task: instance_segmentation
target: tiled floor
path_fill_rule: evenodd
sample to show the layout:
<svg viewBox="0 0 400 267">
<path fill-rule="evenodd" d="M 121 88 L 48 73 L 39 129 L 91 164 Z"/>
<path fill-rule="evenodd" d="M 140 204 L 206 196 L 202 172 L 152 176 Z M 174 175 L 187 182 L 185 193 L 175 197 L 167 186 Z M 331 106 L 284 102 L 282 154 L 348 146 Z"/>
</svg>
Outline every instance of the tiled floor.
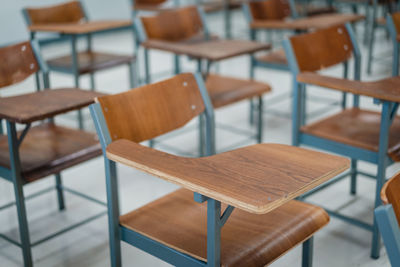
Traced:
<svg viewBox="0 0 400 267">
<path fill-rule="evenodd" d="M 109 266 L 107 223 L 106 216 L 34 248 L 33 255 L 36 266 Z M 380 260 L 373 260 L 369 257 L 371 234 L 332 217 L 330 224 L 315 236 L 314 259 L 315 266 L 365 266 L 390 266 L 385 249 L 382 249 Z M 32 240 L 36 240 L 48 233 L 66 226 L 99 210 L 98 206 L 66 193 L 67 211 L 58 213 L 55 192 L 51 192 L 28 202 L 27 207 Z M 371 222 L 375 186 L 373 181 L 360 177 L 357 197 L 349 196 L 349 183 L 346 179 L 309 199 L 314 203 L 322 204 L 365 220 Z M 125 212 L 143 205 L 176 189 L 176 186 L 123 166 L 119 166 L 121 210 Z M 102 158 L 99 158 L 63 172 L 64 183 L 72 188 L 85 192 L 94 197 L 105 200 L 105 182 Z M 264 142 L 290 143 L 291 123 L 289 119 L 266 114 L 264 118 Z M 116 93 L 128 89 L 127 70 L 122 67 L 100 73 L 96 77 L 98 90 L 109 93 Z M 111 35 L 95 37 L 95 48 L 124 53 L 131 53 L 133 40 L 131 34 L 122 32 Z M 283 72 L 268 70 L 258 70 L 256 74 L 257 79 L 271 84 L 274 92 L 265 97 L 267 107 L 272 106 L 267 100 L 283 92 L 289 93 L 290 83 L 290 74 Z M 216 111 L 217 121 L 250 129 L 248 122 L 248 103 L 244 102 Z M 167 266 L 167 264 L 130 246 L 122 244 L 122 257 L 124 266 Z M 22 256 L 18 248 L 0 239 L 0 267 L 22 266 Z M 245 78 L 248 74 L 248 57 L 242 57 L 222 62 L 218 67 L 221 73 Z M 0 231 L 14 238 L 19 238 L 15 208 L 0 212 Z M 162 77 L 168 77 L 174 59 L 169 55 L 155 51 L 151 56 L 153 73 L 168 73 Z M 190 132 L 167 141 L 171 144 L 190 152 L 196 151 L 196 132 Z M 374 65 L 374 72 L 372 76 L 367 76 L 363 65 L 362 80 L 373 80 L 390 75 L 390 60 L 386 60 Z M 300 248 L 296 248 L 271 266 L 300 266 Z M 222 130 L 217 131 L 217 144 L 219 149 L 241 139 L 237 135 Z M 5 203 L 14 199 L 11 184 L 2 180 L 0 184 L 0 203 Z M 51 80 L 53 87 L 73 86 L 71 77 L 53 73 Z M 30 90 L 34 84 L 31 78 L 17 86 L 3 91 L 2 96 Z M 246 37 L 245 26 L 242 16 L 239 12 L 235 17 L 234 24 L 235 36 Z M 51 178 L 27 186 L 24 191 L 27 195 L 54 183 Z M 382 33 L 377 49 L 390 56 L 391 46 Z M 312 89 L 310 94 L 339 99 L 339 94 L 319 89 Z M 219 32 L 222 27 L 220 17 L 212 16 L 209 20 L 212 31 Z M 74 113 L 59 117 L 58 122 L 69 125 L 76 125 Z M 273 106 L 277 111 L 290 113 L 290 99 Z M 46 48 L 45 55 L 50 56 L 66 50 L 67 46 Z M 195 68 L 193 63 L 183 58 L 185 68 L 189 71 Z M 363 99 L 362 104 L 371 108 L 377 108 L 370 99 Z M 329 74 L 340 75 L 341 67 L 326 70 Z M 376 167 L 361 163 L 363 169 L 374 172 Z M 94 129 L 87 111 L 86 123 L 88 128 Z M 388 170 L 388 175 L 393 174 L 400 167 L 395 165 Z M 314 102 L 309 106 L 310 110 L 318 108 L 322 104 Z M 361 45 L 363 56 L 363 63 L 366 63 L 366 48 Z M 82 78 L 82 87 L 88 87 L 88 78 Z M 362 25 L 357 32 L 361 40 Z"/>
</svg>

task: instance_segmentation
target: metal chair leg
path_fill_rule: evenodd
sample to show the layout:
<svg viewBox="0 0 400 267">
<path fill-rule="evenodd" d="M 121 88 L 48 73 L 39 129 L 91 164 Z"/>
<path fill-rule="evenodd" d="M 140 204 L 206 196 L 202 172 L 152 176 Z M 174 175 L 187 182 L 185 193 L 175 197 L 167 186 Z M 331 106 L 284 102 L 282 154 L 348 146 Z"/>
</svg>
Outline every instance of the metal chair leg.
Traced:
<svg viewBox="0 0 400 267">
<path fill-rule="evenodd" d="M 370 29 L 371 27 L 368 43 L 368 54 L 367 69 L 367 73 L 371 75 L 372 69 L 373 52 L 373 48 L 375 39 L 375 34 L 376 24 L 374 20 L 375 20 L 376 15 L 376 11 L 374 9 L 372 19 L 370 22 Z"/>
<path fill-rule="evenodd" d="M 378 167 L 377 181 L 376 188 L 375 204 L 374 209 L 381 205 L 381 200 L 380 195 L 381 189 L 385 180 L 386 168 L 386 164 L 379 164 Z M 380 234 L 376 220 L 374 214 L 373 230 L 371 254 L 371 258 L 378 259 L 380 255 Z"/>
<path fill-rule="evenodd" d="M 254 110 L 255 108 L 254 101 L 255 100 L 251 99 L 249 101 L 249 121 L 250 125 L 253 125 L 254 123 Z"/>
<path fill-rule="evenodd" d="M 18 218 L 22 253 L 23 251 L 24 266 L 29 267 L 33 266 L 32 256 L 31 251 L 31 247 L 28 224 L 24 199 L 23 184 L 21 174 L 21 170 L 17 140 L 17 135 L 15 123 L 7 122 L 7 131 L 8 141 L 10 152 L 10 162 L 12 171 L 12 175 L 15 197 L 15 201 L 17 209 Z"/>
<path fill-rule="evenodd" d="M 76 112 L 78 112 L 77 116 L 78 120 L 78 123 L 79 129 L 83 130 L 84 128 L 83 118 L 83 114 L 81 109 L 80 109 Z M 79 88 L 79 76 L 78 74 L 74 74 L 75 83 L 75 87 L 78 88 Z"/>
<path fill-rule="evenodd" d="M 95 75 L 94 73 L 90 73 L 90 78 L 91 90 L 94 91 L 95 91 Z"/>
<path fill-rule="evenodd" d="M 257 134 L 257 143 L 262 143 L 263 135 L 263 97 L 261 96 L 259 96 L 258 101 L 258 117 Z"/>
<path fill-rule="evenodd" d="M 312 267 L 313 263 L 313 237 L 310 237 L 309 239 L 304 242 L 303 241 L 302 254 L 302 267 Z"/>
<path fill-rule="evenodd" d="M 200 157 L 205 156 L 205 139 L 204 132 L 205 124 L 203 114 L 200 114 L 199 117 L 199 124 L 198 128 L 199 138 L 199 153 Z"/>
<path fill-rule="evenodd" d="M 138 80 L 137 78 L 136 71 L 136 63 L 134 62 L 130 63 L 132 64 L 128 64 L 129 76 L 129 83 L 130 89 L 131 89 L 135 88 Z"/>
<path fill-rule="evenodd" d="M 357 178 L 357 160 L 353 159 L 351 159 L 351 171 L 350 188 L 350 193 L 351 195 L 355 195 L 356 194 Z"/>
<path fill-rule="evenodd" d="M 58 202 L 60 212 L 61 210 L 65 210 L 65 206 L 64 195 L 62 185 L 62 181 L 61 174 L 59 173 L 55 175 L 56 187 Z"/>
</svg>

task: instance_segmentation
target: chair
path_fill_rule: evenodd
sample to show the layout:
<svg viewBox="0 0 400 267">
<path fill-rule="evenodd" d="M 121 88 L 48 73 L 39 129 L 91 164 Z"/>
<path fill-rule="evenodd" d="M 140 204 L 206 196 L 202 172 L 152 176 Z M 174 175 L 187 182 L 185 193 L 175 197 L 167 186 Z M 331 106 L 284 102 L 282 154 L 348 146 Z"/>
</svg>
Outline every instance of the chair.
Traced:
<svg viewBox="0 0 400 267">
<path fill-rule="evenodd" d="M 43 78 L 45 89 L 37 92 L 14 96 L 0 98 L 0 127 L 3 120 L 7 123 L 7 134 L 2 133 L 4 128 L 0 128 L 0 177 L 13 184 L 15 196 L 15 202 L 3 205 L 0 209 L 6 209 L 16 204 L 19 224 L 20 242 L 4 234 L 0 234 L 0 237 L 21 248 L 23 253 L 24 266 L 33 266 L 31 247 L 38 245 L 69 230 L 91 221 L 105 214 L 103 211 L 80 222 L 35 241 L 30 241 L 28 222 L 26 214 L 25 201 L 26 200 L 50 191 L 53 187 L 41 191 L 29 196 L 24 196 L 23 187 L 51 175 L 55 175 L 55 179 L 59 210 L 65 210 L 64 191 L 92 200 L 99 204 L 102 202 L 63 186 L 61 176 L 63 170 L 101 155 L 101 148 L 94 134 L 57 125 L 54 120 L 54 116 L 87 106 L 92 103 L 95 97 L 103 94 L 75 89 L 66 89 L 49 90 L 48 68 L 46 64 L 39 56 L 38 43 L 23 42 L 15 45 L 0 48 L 0 88 L 4 88 L 22 81 L 39 71 L 43 72 Z M 21 130 L 17 131 L 17 123 L 24 126 Z"/>
<path fill-rule="evenodd" d="M 390 179 L 383 187 L 381 193 L 381 198 L 383 205 L 375 209 L 375 217 L 386 248 L 392 267 L 399 266 L 400 264 L 400 231 L 399 227 L 400 215 L 399 205 L 400 201 L 399 197 L 400 187 L 400 176 L 398 172 L 397 174 Z"/>
<path fill-rule="evenodd" d="M 294 98 L 293 105 L 292 143 L 297 146 L 305 145 L 340 154 L 351 158 L 351 168 L 350 172 L 325 185 L 321 189 L 350 175 L 350 194 L 356 194 L 357 176 L 359 174 L 376 179 L 375 208 L 381 204 L 379 194 L 385 179 L 386 167 L 399 160 L 399 148 L 400 141 L 398 133 L 400 129 L 400 119 L 396 114 L 400 98 L 398 92 L 400 85 L 400 79 L 395 77 L 373 82 L 360 82 L 360 52 L 350 25 L 329 28 L 304 35 L 294 36 L 284 42 L 285 49 L 293 77 Z M 309 124 L 304 124 L 301 119 L 304 102 L 303 102 L 306 85 L 313 85 L 353 94 L 353 107 L 345 109 L 338 113 Z M 347 61 L 354 56 L 354 80 L 340 79 L 318 74 L 316 72 L 332 65 Z M 376 223 L 370 224 L 328 209 L 330 214 L 369 231 L 373 233 L 371 253 L 371 257 L 378 258 L 380 241 L 379 234 Z M 381 113 L 360 108 L 359 103 L 359 96 L 369 97 L 382 106 Z M 377 165 L 377 175 L 363 172 L 357 169 L 357 160 L 369 162 Z M 305 197 L 319 190 L 305 194 Z M 312 48 L 308 45 L 312 43 Z"/>
<path fill-rule="evenodd" d="M 397 13 L 388 14 L 386 19 L 387 23 L 387 27 L 393 44 L 393 52 L 392 71 L 392 76 L 398 76 L 399 74 L 399 48 L 400 32 L 399 34 L 400 26 L 400 12 L 395 12 Z"/>
<path fill-rule="evenodd" d="M 150 83 L 150 69 L 149 56 L 150 50 L 143 45 L 152 41 L 162 41 L 164 45 L 161 50 L 165 47 L 165 51 L 171 52 L 177 54 L 185 55 L 185 52 L 181 53 L 169 49 L 169 44 L 176 45 L 187 45 L 199 43 L 217 39 L 217 37 L 210 35 L 204 20 L 204 14 L 197 6 L 188 6 L 171 11 L 166 11 L 154 16 L 149 16 L 138 18 L 135 22 L 135 28 L 141 44 L 144 49 L 146 83 Z M 257 98 L 261 110 L 262 106 L 262 95 L 269 92 L 271 89 L 268 84 L 214 74 L 209 74 L 209 69 L 212 61 L 207 61 L 205 72 L 202 68 L 202 58 L 198 62 L 198 71 L 203 72 L 206 77 L 206 86 L 214 108 L 220 108 L 246 99 Z M 259 112 L 257 120 L 257 132 L 255 137 L 258 143 L 262 142 L 262 112 Z M 179 61 L 175 62 L 175 75 L 181 72 Z M 200 143 L 200 150 L 203 146 L 201 140 Z M 199 131 L 203 128 L 200 124 Z"/>
<path fill-rule="evenodd" d="M 109 53 L 92 51 L 92 33 L 78 35 L 71 35 L 60 33 L 57 38 L 49 39 L 40 39 L 40 42 L 44 44 L 50 42 L 58 41 L 66 39 L 71 41 L 71 55 L 67 55 L 46 60 L 51 71 L 66 73 L 74 76 L 75 87 L 80 88 L 79 77 L 89 73 L 91 85 L 91 89 L 95 90 L 95 73 L 107 69 L 124 65 L 128 66 L 129 70 L 129 88 L 135 88 L 135 70 L 134 66 L 136 61 L 134 56 L 129 55 L 120 55 Z M 28 8 L 22 9 L 27 26 L 46 25 L 71 25 L 89 21 L 89 19 L 82 5 L 78 0 L 48 7 L 36 8 Z M 86 51 L 78 52 L 77 49 L 76 39 L 82 35 L 87 39 L 87 46 Z M 80 129 L 83 129 L 82 115 L 80 113 L 79 120 Z M 36 32 L 31 31 L 31 39 L 38 39 Z"/>
<path fill-rule="evenodd" d="M 207 134 L 207 154 L 211 155 L 214 151 L 213 110 L 201 75 L 184 73 L 163 81 L 138 88 L 129 92 L 98 98 L 90 109 L 102 147 L 105 161 L 109 222 L 111 266 L 121 266 L 120 242 L 124 241 L 175 266 L 265 266 L 298 244 L 303 243 L 303 266 L 311 266 L 312 248 L 311 235 L 328 223 L 329 218 L 323 210 L 317 207 L 297 201 L 287 201 L 295 197 L 297 189 L 305 190 L 313 181 L 320 184 L 320 180 L 312 180 L 318 177 L 328 179 L 348 167 L 348 161 L 342 158 L 281 145 L 257 145 L 204 158 L 183 158 L 149 148 L 138 143 L 158 136 L 180 127 L 198 115 L 206 116 Z M 120 215 L 116 167 L 117 162 L 121 163 L 182 186 L 182 188 L 128 213 Z M 278 188 L 284 184 L 292 186 L 293 193 L 274 194 L 272 189 L 267 193 L 266 187 Z M 314 169 L 312 161 L 320 159 L 329 164 Z M 270 175 L 272 180 L 267 180 L 267 170 L 286 168 Z M 303 178 L 288 181 L 291 173 Z M 246 179 L 239 178 L 246 172 Z M 290 164 L 296 158 L 296 164 Z M 221 218 L 221 209 L 225 209 Z"/>
<path fill-rule="evenodd" d="M 294 22 L 294 24 L 299 17 L 296 6 L 293 0 L 265 0 L 261 1 L 251 1 L 242 5 L 244 15 L 249 26 L 251 40 L 257 40 L 260 33 L 265 31 L 268 35 L 272 35 L 273 31 L 276 30 L 280 32 L 290 30 L 293 34 L 300 33 L 300 31 L 286 26 L 289 18 L 294 19 L 288 23 Z M 284 50 L 279 46 L 279 47 L 270 52 L 262 53 L 252 57 L 251 60 L 250 75 L 251 79 L 255 79 L 255 72 L 257 68 L 271 69 L 275 70 L 290 71 Z M 283 114 L 278 111 L 272 110 L 271 106 L 278 104 L 290 97 L 286 92 L 281 94 L 277 95 L 265 103 L 264 106 L 268 107 L 264 112 L 270 112 L 277 115 L 290 118 L 290 114 Z M 320 103 L 322 101 L 327 102 L 327 107 L 323 107 L 310 114 L 306 114 L 306 116 L 311 117 L 316 114 L 318 115 L 324 111 L 330 110 L 332 105 L 341 104 L 343 108 L 346 104 L 346 99 L 344 94 L 342 99 L 339 103 L 330 99 L 320 98 L 316 98 L 316 101 Z M 253 22 L 267 22 L 276 23 L 276 27 L 267 28 L 259 27 L 254 27 Z M 256 110 L 256 106 L 251 100 L 250 105 L 250 122 L 253 123 L 254 119 L 254 110 Z M 347 78 L 347 66 L 344 64 L 344 78 Z M 314 100 L 311 96 L 309 100 Z M 313 30 L 311 28 L 304 30 Z M 332 21 L 337 21 L 337 18 Z"/>
</svg>

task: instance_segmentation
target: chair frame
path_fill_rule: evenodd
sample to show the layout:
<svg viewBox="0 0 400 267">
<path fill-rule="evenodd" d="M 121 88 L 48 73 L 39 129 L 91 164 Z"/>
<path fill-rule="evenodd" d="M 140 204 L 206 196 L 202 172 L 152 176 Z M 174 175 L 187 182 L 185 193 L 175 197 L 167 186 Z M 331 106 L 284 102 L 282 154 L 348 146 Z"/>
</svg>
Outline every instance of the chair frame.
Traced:
<svg viewBox="0 0 400 267">
<path fill-rule="evenodd" d="M 78 34 L 80 35 L 72 34 L 59 34 L 59 37 L 55 38 L 51 40 L 39 40 L 39 44 L 44 45 L 50 43 L 66 40 L 70 42 L 71 48 L 72 68 L 56 67 L 50 67 L 50 70 L 54 71 L 68 74 L 72 74 L 74 78 L 74 84 L 76 88 L 80 88 L 80 76 L 84 74 L 79 74 L 79 67 L 77 43 L 80 36 L 86 38 L 87 47 L 86 48 L 87 51 L 92 51 L 92 47 L 93 34 L 89 33 L 90 34 Z M 129 72 L 129 82 L 130 88 L 135 88 L 137 79 L 136 68 L 136 60 L 134 60 L 129 64 L 127 64 Z M 22 13 L 25 21 L 28 26 L 32 25 L 32 24 L 27 8 L 23 8 Z M 89 73 L 90 81 L 90 89 L 95 91 L 95 72 L 98 71 L 94 71 Z M 84 21 L 89 21 L 89 17 L 87 13 L 86 9 L 80 0 L 73 0 L 80 4 L 80 7 L 84 16 Z M 82 129 L 84 128 L 83 117 L 82 111 L 78 110 L 78 118 L 79 128 Z M 33 40 L 37 39 L 36 36 L 36 32 L 30 32 L 30 39 Z M 40 81 L 39 76 L 36 76 L 36 81 L 39 85 Z M 113 31 L 112 29 L 107 31 Z M 136 50 L 134 50 L 134 51 L 136 55 Z"/>
<path fill-rule="evenodd" d="M 257 143 L 261 143 L 262 141 L 263 120 L 262 119 L 263 99 L 261 95 L 259 98 L 258 96 L 257 123 L 257 131 L 256 136 Z M 139 46 L 148 39 L 147 35 L 142 22 L 138 16 L 134 21 L 134 27 L 137 38 L 137 42 Z M 207 77 L 210 70 L 210 66 L 212 62 L 207 60 L 203 60 L 200 58 L 196 59 L 197 63 L 197 72 L 202 73 L 203 77 Z M 144 53 L 145 75 L 145 84 L 151 84 L 150 71 L 150 66 L 149 57 L 150 49 L 143 47 Z M 204 122 L 201 116 L 199 119 L 199 155 L 205 155 L 204 150 L 205 142 L 204 136 L 201 129 L 204 129 Z M 200 18 L 202 23 L 204 35 L 207 41 L 210 37 L 210 32 L 206 22 L 206 15 L 204 11 L 201 7 L 197 6 L 197 10 L 199 13 Z M 181 69 L 179 59 L 179 55 L 174 54 L 175 63 L 175 67 L 174 71 L 175 75 L 181 73 Z M 243 133 L 232 127 L 230 130 L 238 133 L 239 135 Z M 154 140 L 150 140 L 150 146 L 153 147 L 154 145 Z"/>
<path fill-rule="evenodd" d="M 257 60 L 255 56 L 251 54 L 250 69 L 250 78 L 255 80 L 255 69 L 258 67 L 262 68 L 278 70 L 283 71 L 291 71 L 289 64 L 281 64 L 269 63 Z M 271 29 L 254 29 L 250 28 L 250 25 L 253 21 L 253 17 L 250 10 L 249 3 L 242 4 L 243 13 L 248 24 L 250 29 L 250 39 L 257 42 L 257 33 L 263 31 L 264 31 L 270 36 L 273 30 Z M 315 114 L 319 115 L 323 112 L 329 111 L 331 106 L 334 105 L 340 104 L 342 108 L 345 108 L 347 103 L 346 94 L 347 93 L 343 93 L 342 99 L 340 102 L 331 100 L 327 98 L 319 97 L 317 99 L 318 102 L 322 100 L 327 102 L 327 107 L 323 107 L 316 111 L 311 114 L 307 114 L 304 111 L 304 120 L 307 120 L 307 117 L 311 117 Z M 283 93 L 278 95 L 263 105 L 271 107 L 275 103 L 279 103 L 285 100 L 289 97 L 292 97 L 292 92 L 288 97 L 288 93 Z M 294 0 L 287 0 L 291 11 L 290 18 L 296 19 L 300 17 L 296 10 L 296 6 Z M 270 108 L 266 110 L 262 109 L 264 113 L 270 113 L 274 114 L 278 116 L 290 118 L 291 114 L 281 113 Z M 254 122 L 254 110 L 256 110 L 255 103 L 252 101 L 250 101 L 250 107 L 249 120 L 252 125 Z M 344 68 L 343 73 L 343 77 L 346 78 L 348 77 L 348 64 L 344 63 L 343 66 Z M 296 30 L 295 33 L 299 33 Z M 311 96 L 309 100 L 312 100 Z"/>
<path fill-rule="evenodd" d="M 20 243 L 4 234 L 0 233 L 0 237 L 16 246 L 21 247 L 24 261 L 24 266 L 28 267 L 33 265 L 31 248 L 60 235 L 66 232 L 82 225 L 90 222 L 106 214 L 106 211 L 102 211 L 83 220 L 33 242 L 30 239 L 25 200 L 31 199 L 56 189 L 59 209 L 61 211 L 65 210 L 64 190 L 72 194 L 103 206 L 106 206 L 106 203 L 70 188 L 66 187 L 62 184 L 62 179 L 60 173 L 55 174 L 55 186 L 51 186 L 34 193 L 28 196 L 24 196 L 23 187 L 25 183 L 22 177 L 21 170 L 21 161 L 19 153 L 19 148 L 25 137 L 31 127 L 31 123 L 26 124 L 24 129 L 18 138 L 16 123 L 5 119 L 7 132 L 10 160 L 10 168 L 0 166 L 0 177 L 12 183 L 14 188 L 15 202 L 6 203 L 0 207 L 0 211 L 4 209 L 9 208 L 16 204 L 17 209 L 20 238 Z M 42 58 L 40 53 L 38 41 L 33 39 L 30 43 L 36 59 L 42 73 L 44 88 L 50 88 L 49 75 L 49 69 L 46 62 Z M 2 120 L 0 118 L 0 135 L 3 135 Z M 37 84 L 37 91 L 41 91 L 40 84 Z M 53 117 L 48 120 L 53 121 Z"/>
<path fill-rule="evenodd" d="M 397 40 L 397 36 L 398 34 L 391 14 L 388 14 L 386 18 L 387 22 L 387 28 L 391 37 L 392 41 L 393 48 L 393 52 L 392 71 L 392 76 L 398 76 L 399 74 L 399 51 L 400 45 L 398 41 Z"/>
<path fill-rule="evenodd" d="M 205 266 L 216 267 L 221 265 L 220 252 L 221 254 L 221 230 L 234 209 L 230 204 L 221 214 L 221 202 L 198 193 L 194 192 L 194 201 L 200 203 L 207 202 L 207 262 L 202 261 L 167 246 L 119 224 L 119 202 L 116 163 L 106 157 L 106 148 L 112 141 L 101 107 L 99 103 L 95 103 L 90 106 L 90 110 L 103 151 L 105 163 L 108 213 L 111 266 L 116 267 L 121 266 L 121 248 L 120 241 L 123 241 L 175 266 L 189 266 L 198 267 Z M 215 154 L 214 111 L 210 100 L 201 73 L 195 73 L 194 75 L 204 103 L 205 111 L 200 116 L 205 116 L 206 136 L 206 150 L 207 155 L 211 155 Z M 312 267 L 313 245 L 313 237 L 311 237 L 303 243 L 302 262 L 303 267 Z"/>
<path fill-rule="evenodd" d="M 389 129 L 400 104 L 384 100 L 374 99 L 375 103 L 382 105 L 381 121 L 378 152 L 371 151 L 304 133 L 300 132 L 300 127 L 304 125 L 304 121 L 301 120 L 302 116 L 304 101 L 304 93 L 306 84 L 298 82 L 296 78 L 299 71 L 294 53 L 291 44 L 289 40 L 284 40 L 284 47 L 288 57 L 290 67 L 292 71 L 294 96 L 293 101 L 292 128 L 292 145 L 299 146 L 302 144 L 336 153 L 351 158 L 351 168 L 350 172 L 344 174 L 326 183 L 322 186 L 309 192 L 302 196 L 305 198 L 332 184 L 337 182 L 350 175 L 350 194 L 356 194 L 357 174 L 362 174 L 362 175 L 376 180 L 375 207 L 381 205 L 380 192 L 386 178 L 386 168 L 394 162 L 387 154 L 388 146 Z M 371 258 L 379 258 L 380 242 L 380 237 L 377 225 L 375 219 L 372 225 L 351 217 L 349 217 L 332 210 L 326 209 L 329 215 L 336 217 L 356 226 L 372 232 L 373 236 L 372 239 Z M 350 24 L 346 24 L 346 28 L 350 37 L 353 46 L 354 66 L 354 80 L 360 80 L 360 76 L 361 56 L 354 33 Z M 376 176 L 357 170 L 357 160 L 360 160 L 376 164 L 378 168 Z M 359 95 L 354 95 L 353 106 L 359 108 Z"/>
<path fill-rule="evenodd" d="M 387 251 L 388 256 L 392 266 L 400 266 L 400 232 L 399 225 L 394 212 L 392 204 L 387 204 L 389 205 L 384 205 L 379 207 L 375 209 L 375 217 L 381 234 Z"/>
</svg>

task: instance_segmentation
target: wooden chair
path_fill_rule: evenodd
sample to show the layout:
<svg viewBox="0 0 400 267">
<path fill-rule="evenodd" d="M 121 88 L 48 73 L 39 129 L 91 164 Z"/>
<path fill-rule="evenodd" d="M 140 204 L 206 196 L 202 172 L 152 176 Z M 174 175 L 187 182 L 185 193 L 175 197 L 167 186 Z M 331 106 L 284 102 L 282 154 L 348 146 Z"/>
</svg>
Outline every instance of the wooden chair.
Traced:
<svg viewBox="0 0 400 267">
<path fill-rule="evenodd" d="M 82 34 L 87 40 L 87 46 L 86 51 L 78 52 L 76 41 L 79 35 L 68 35 L 60 32 L 58 39 L 57 37 L 50 42 L 59 41 L 63 39 L 70 39 L 71 43 L 71 54 L 69 55 L 53 58 L 47 61 L 50 70 L 65 73 L 72 74 L 74 78 L 75 87 L 80 88 L 79 79 L 81 75 L 90 74 L 91 90 L 95 90 L 95 73 L 107 69 L 124 65 L 128 66 L 129 70 L 129 88 L 135 88 L 135 64 L 136 60 L 134 56 L 129 55 L 120 55 L 109 53 L 92 51 L 92 33 Z M 48 7 L 36 8 L 27 8 L 23 9 L 24 18 L 28 26 L 47 25 L 57 25 L 66 26 L 76 24 L 78 28 L 81 22 L 90 21 L 82 5 L 78 0 L 69 2 Z M 36 32 L 31 31 L 31 39 L 38 39 Z M 82 116 L 80 115 L 79 119 L 80 127 L 83 128 Z M 44 43 L 47 40 L 39 40 Z"/>
<path fill-rule="evenodd" d="M 293 123 L 292 144 L 298 146 L 303 144 L 337 153 L 351 158 L 351 169 L 349 173 L 351 180 L 351 194 L 356 194 L 356 179 L 358 174 L 376 179 L 375 208 L 380 205 L 379 193 L 386 178 L 385 174 L 387 166 L 399 160 L 399 149 L 400 139 L 398 133 L 400 129 L 400 119 L 396 114 L 397 109 L 400 98 L 398 91 L 400 87 L 400 79 L 396 77 L 373 82 L 360 82 L 360 52 L 350 25 L 329 28 L 304 35 L 294 36 L 284 42 L 284 45 L 293 76 L 294 95 L 293 108 Z M 338 113 L 310 124 L 304 124 L 301 120 L 305 87 L 309 84 L 353 94 L 354 98 L 353 107 L 345 109 Z M 354 60 L 354 80 L 335 78 L 318 74 L 316 72 L 332 65 L 348 61 L 352 56 Z M 380 241 L 378 229 L 376 223 L 370 224 L 352 217 L 348 217 L 336 212 L 328 210 L 331 215 L 343 219 L 347 222 L 373 232 L 371 255 L 374 259 L 379 257 L 379 247 Z M 359 96 L 369 97 L 382 106 L 382 112 L 378 112 L 362 109 L 359 105 Z M 357 170 L 357 160 L 369 162 L 377 165 L 377 173 L 373 175 Z M 348 176 L 344 175 L 333 181 L 332 184 Z M 331 184 L 327 183 L 323 188 Z"/>
<path fill-rule="evenodd" d="M 303 243 L 303 266 L 311 266 L 312 248 L 312 235 L 329 222 L 329 217 L 322 209 L 297 201 L 289 201 L 308 188 L 313 187 L 348 167 L 348 161 L 338 157 L 282 145 L 256 145 L 210 157 L 196 158 L 185 158 L 172 155 L 138 144 L 182 126 L 201 113 L 206 115 L 208 155 L 213 154 L 213 110 L 201 74 L 180 74 L 170 79 L 116 95 L 97 98 L 97 103 L 89 106 L 102 147 L 105 161 L 108 204 L 111 266 L 121 266 L 120 240 L 126 242 L 175 266 L 266 266 L 298 244 Z M 119 208 L 116 166 L 117 162 L 133 167 L 183 187 L 136 210 L 120 215 Z M 327 163 L 317 167 L 312 162 L 317 159 Z"/>
<path fill-rule="evenodd" d="M 392 76 L 398 76 L 399 74 L 399 51 L 400 29 L 400 12 L 397 12 L 392 14 L 388 14 L 386 21 L 387 21 L 387 27 L 391 37 L 393 46 L 393 52 L 392 71 Z"/>
<path fill-rule="evenodd" d="M 0 177 L 12 183 L 15 195 L 15 202 L 3 205 L 0 209 L 8 208 L 16 204 L 19 224 L 20 242 L 0 233 L 1 237 L 22 249 L 25 266 L 33 266 L 31 247 L 38 245 L 66 231 L 93 220 L 104 214 L 104 211 L 83 221 L 56 232 L 46 237 L 34 241 L 30 240 L 25 204 L 25 200 L 49 191 L 52 187 L 29 196 L 24 196 L 23 187 L 50 175 L 55 175 L 56 188 L 60 212 L 65 209 L 64 190 L 80 196 L 85 197 L 85 195 L 63 186 L 61 178 L 61 171 L 101 155 L 101 147 L 93 134 L 56 125 L 54 121 L 54 116 L 87 106 L 93 102 L 95 97 L 103 94 L 71 88 L 49 90 L 48 68 L 45 62 L 39 58 L 38 43 L 23 42 L 15 45 L 0 48 L 0 88 L 4 88 L 22 81 L 39 71 L 43 73 L 45 89 L 37 92 L 14 96 L 0 98 L 0 125 L 4 119 L 7 126 L 7 134 L 2 133 L 4 128 L 0 128 Z M 18 123 L 25 127 L 19 131 L 15 128 Z M 99 203 L 103 203 L 87 196 L 86 198 Z"/>
<path fill-rule="evenodd" d="M 145 44 L 154 41 L 156 42 L 161 41 L 160 49 L 164 49 L 175 54 L 186 55 L 185 51 L 169 49 L 169 44 L 180 45 L 193 45 L 204 42 L 205 43 L 218 37 L 210 35 L 204 20 L 204 13 L 197 6 L 188 6 L 171 11 L 166 11 L 154 16 L 149 16 L 138 18 L 135 22 L 135 27 L 141 44 L 144 49 L 146 83 L 150 83 L 150 71 L 149 54 L 150 50 L 145 47 Z M 215 74 L 209 74 L 209 69 L 211 61 L 206 62 L 207 67 L 205 71 L 201 68 L 201 59 L 198 63 L 198 71 L 203 72 L 206 77 L 206 86 L 214 108 L 220 108 L 246 99 L 257 98 L 259 103 L 260 111 L 262 108 L 262 95 L 272 90 L 268 84 L 252 81 L 228 77 Z M 262 142 L 262 113 L 258 112 L 256 138 L 257 142 Z M 181 73 L 179 61 L 175 61 L 175 74 Z M 203 146 L 201 140 L 200 143 L 200 150 Z M 224 49 L 229 51 L 229 45 Z M 200 134 L 202 126 L 199 126 Z"/>
<path fill-rule="evenodd" d="M 288 23 L 292 23 L 296 24 L 296 20 L 300 18 L 294 0 L 265 0 L 261 1 L 253 1 L 243 4 L 242 9 L 249 27 L 250 35 L 250 40 L 259 40 L 258 36 L 261 31 L 271 35 L 275 31 L 289 31 L 296 35 L 303 31 L 313 30 L 313 27 L 307 28 L 300 30 L 289 26 Z M 290 71 L 284 50 L 279 46 L 278 48 L 268 52 L 259 54 L 251 58 L 250 75 L 251 79 L 255 79 L 255 72 L 257 68 Z M 290 118 L 290 114 L 282 113 L 270 107 L 286 100 L 290 97 L 287 93 L 282 93 L 263 104 L 268 108 L 264 112 L 270 112 L 276 115 Z M 336 101 L 331 99 L 317 98 L 316 102 L 321 103 L 321 100 L 327 103 L 327 105 L 316 111 L 311 114 L 305 114 L 305 116 L 311 117 L 316 114 L 319 115 L 323 112 L 331 110 L 332 106 L 338 105 L 346 106 L 346 100 L 344 93 L 341 101 Z M 254 110 L 256 110 L 256 106 L 251 100 L 250 105 L 250 122 L 253 123 L 254 119 Z M 269 22 L 276 27 L 266 28 L 256 26 L 257 23 L 261 23 Z M 343 77 L 347 78 L 347 66 L 344 64 L 344 70 Z M 325 19 L 321 16 L 321 22 Z M 335 17 L 334 22 L 339 20 Z M 333 19 L 327 18 L 328 21 Z M 322 25 L 325 23 L 319 23 Z"/>
<path fill-rule="evenodd" d="M 400 197 L 400 174 L 398 173 L 387 182 L 386 182 L 382 189 L 381 194 L 381 198 L 383 205 L 375 209 L 375 217 L 385 245 L 392 267 L 399 266 L 400 264 L 400 230 L 399 226 L 400 218 Z"/>
</svg>

